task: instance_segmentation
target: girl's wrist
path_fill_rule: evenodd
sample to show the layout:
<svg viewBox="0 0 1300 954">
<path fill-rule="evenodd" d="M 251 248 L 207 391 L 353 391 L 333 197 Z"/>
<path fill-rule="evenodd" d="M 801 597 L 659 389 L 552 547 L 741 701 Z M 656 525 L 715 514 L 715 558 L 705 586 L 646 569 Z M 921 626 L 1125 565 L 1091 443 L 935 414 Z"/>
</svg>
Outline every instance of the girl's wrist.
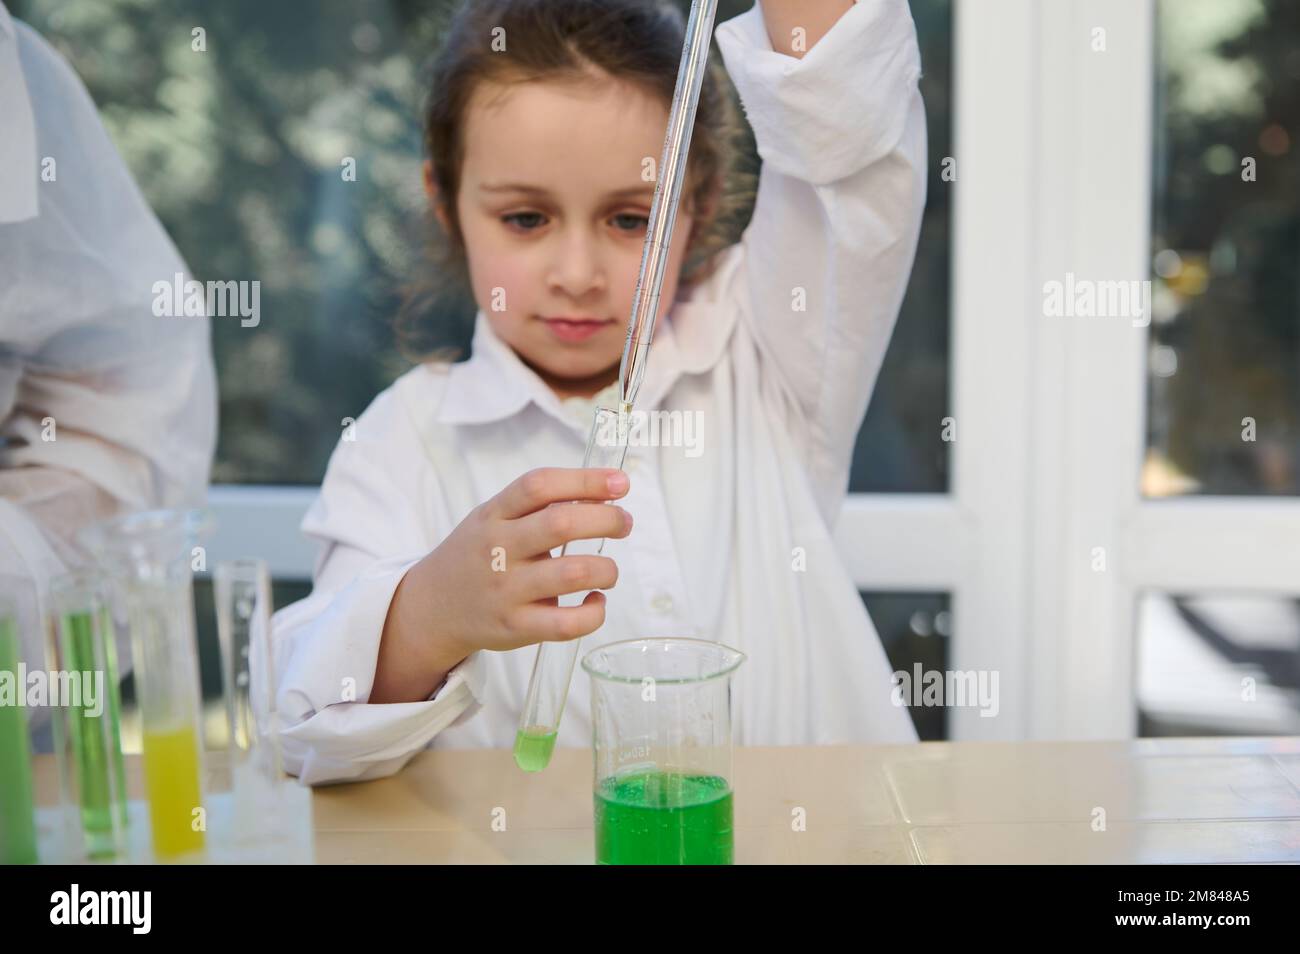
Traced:
<svg viewBox="0 0 1300 954">
<path fill-rule="evenodd" d="M 435 553 L 431 553 L 410 568 L 397 590 L 407 589 L 403 632 L 414 657 L 442 671 L 452 668 L 478 648 L 467 644 L 456 635 L 456 628 L 440 601 L 438 584 L 440 569 L 435 565 Z"/>
<path fill-rule="evenodd" d="M 424 576 L 428 571 L 427 560 L 423 560 L 410 568 L 399 583 L 390 603 L 382 634 L 372 702 L 419 701 L 428 698 L 445 683 L 448 672 L 465 659 L 473 651 L 451 636 L 447 627 L 441 625 L 434 601 L 427 598 L 431 590 Z"/>
</svg>

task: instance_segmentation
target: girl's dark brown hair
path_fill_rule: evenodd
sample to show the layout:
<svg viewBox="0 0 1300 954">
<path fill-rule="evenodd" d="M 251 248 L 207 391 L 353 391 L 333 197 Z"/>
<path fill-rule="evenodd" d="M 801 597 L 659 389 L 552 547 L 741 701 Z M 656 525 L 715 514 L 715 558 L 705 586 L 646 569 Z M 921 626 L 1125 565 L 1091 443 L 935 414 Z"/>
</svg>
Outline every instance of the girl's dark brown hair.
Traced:
<svg viewBox="0 0 1300 954">
<path fill-rule="evenodd" d="M 477 85 L 485 81 L 506 85 L 543 80 L 591 82 L 594 72 L 637 85 L 671 107 L 685 36 L 685 16 L 668 0 L 463 0 L 452 16 L 441 47 L 432 64 L 431 89 L 425 113 L 424 147 L 432 166 L 438 201 L 450 227 L 445 230 L 430 211 L 427 233 L 432 270 L 411 288 L 398 320 L 398 337 L 405 353 L 417 360 L 457 360 L 473 319 L 464 315 L 466 301 L 472 303 L 467 257 L 456 208 L 462 170 L 466 108 Z M 726 74 L 714 56 L 704 77 L 693 131 L 682 203 L 697 215 L 680 282 L 682 288 L 702 281 L 717 265 L 718 253 L 735 243 L 753 202 L 755 174 L 746 162 L 748 134 Z M 493 49 L 497 36 L 505 39 L 505 50 Z"/>
</svg>

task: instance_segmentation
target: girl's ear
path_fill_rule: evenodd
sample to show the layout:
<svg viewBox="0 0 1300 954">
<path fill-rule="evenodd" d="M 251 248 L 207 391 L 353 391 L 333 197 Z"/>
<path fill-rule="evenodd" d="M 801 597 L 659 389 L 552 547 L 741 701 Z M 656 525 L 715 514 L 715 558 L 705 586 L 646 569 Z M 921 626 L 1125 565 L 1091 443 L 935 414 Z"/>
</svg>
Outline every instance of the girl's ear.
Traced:
<svg viewBox="0 0 1300 954">
<path fill-rule="evenodd" d="M 722 183 L 720 178 L 715 177 L 698 212 L 697 219 L 710 220 L 717 212 L 722 196 Z"/>
<path fill-rule="evenodd" d="M 432 212 L 444 229 L 450 231 L 446 213 L 440 198 L 440 192 L 434 176 L 434 170 L 431 160 L 426 159 L 423 164 L 423 184 Z"/>
<path fill-rule="evenodd" d="M 716 184 L 707 193 L 705 198 L 697 202 L 695 193 L 690 194 L 688 205 L 688 213 L 692 218 L 690 239 L 692 242 L 716 213 L 721 196 L 721 186 Z"/>
</svg>

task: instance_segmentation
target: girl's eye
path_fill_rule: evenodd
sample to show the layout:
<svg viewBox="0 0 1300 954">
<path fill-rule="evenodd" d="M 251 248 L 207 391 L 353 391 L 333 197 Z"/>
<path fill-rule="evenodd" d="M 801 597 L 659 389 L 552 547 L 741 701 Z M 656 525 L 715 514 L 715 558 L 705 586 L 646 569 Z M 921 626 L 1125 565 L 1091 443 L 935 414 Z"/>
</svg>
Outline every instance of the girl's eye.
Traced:
<svg viewBox="0 0 1300 954">
<path fill-rule="evenodd" d="M 534 212 L 521 212 L 508 214 L 501 217 L 502 221 L 526 232 L 535 230 L 545 223 L 545 217 L 542 213 Z M 625 213 L 614 216 L 612 220 L 619 231 L 630 233 L 642 230 L 648 226 L 648 216 L 631 213 Z"/>
<path fill-rule="evenodd" d="M 501 218 L 503 222 L 514 224 L 525 231 L 531 231 L 542 224 L 540 221 L 543 217 L 541 213 L 533 212 L 524 212 L 522 213 L 515 213 L 506 215 Z"/>
<path fill-rule="evenodd" d="M 641 215 L 626 213 L 614 216 L 614 221 L 626 224 L 630 223 L 630 227 L 619 226 L 619 230 L 631 232 L 648 227 L 648 217 Z"/>
</svg>

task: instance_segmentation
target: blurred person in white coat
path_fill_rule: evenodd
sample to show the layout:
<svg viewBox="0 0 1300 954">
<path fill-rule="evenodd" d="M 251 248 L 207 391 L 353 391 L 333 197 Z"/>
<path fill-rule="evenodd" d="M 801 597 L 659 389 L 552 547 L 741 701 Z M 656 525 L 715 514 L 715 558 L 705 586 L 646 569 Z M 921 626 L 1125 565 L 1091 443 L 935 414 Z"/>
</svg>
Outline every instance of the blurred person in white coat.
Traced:
<svg viewBox="0 0 1300 954">
<path fill-rule="evenodd" d="M 184 262 L 145 201 L 99 119 L 95 105 L 73 70 L 38 34 L 0 7 L 0 597 L 7 597 L 19 615 L 23 658 L 29 667 L 45 665 L 38 617 L 51 579 L 84 560 L 75 535 L 87 524 L 133 510 L 194 505 L 203 501 L 215 442 L 215 386 L 207 317 L 155 317 L 153 284 L 187 272 Z M 126 645 L 120 645 L 123 672 L 130 665 Z"/>
</svg>

